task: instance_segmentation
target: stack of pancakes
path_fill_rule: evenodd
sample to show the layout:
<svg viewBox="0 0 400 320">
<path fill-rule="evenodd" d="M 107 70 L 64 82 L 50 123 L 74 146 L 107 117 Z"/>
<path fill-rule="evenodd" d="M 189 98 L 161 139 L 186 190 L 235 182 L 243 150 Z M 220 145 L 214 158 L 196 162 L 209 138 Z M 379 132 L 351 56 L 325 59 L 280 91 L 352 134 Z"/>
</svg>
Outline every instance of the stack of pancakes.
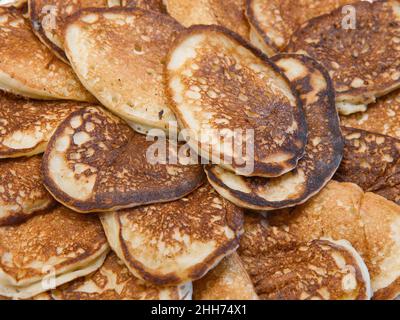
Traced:
<svg viewBox="0 0 400 320">
<path fill-rule="evenodd" d="M 316 299 L 343 300 L 395 299 L 400 293 L 400 91 L 400 1 L 292 0 L 152 0 L 118 1 L 54 0 L 0 1 L 0 299 L 97 300 L 143 299 L 202 300 Z"/>
</svg>

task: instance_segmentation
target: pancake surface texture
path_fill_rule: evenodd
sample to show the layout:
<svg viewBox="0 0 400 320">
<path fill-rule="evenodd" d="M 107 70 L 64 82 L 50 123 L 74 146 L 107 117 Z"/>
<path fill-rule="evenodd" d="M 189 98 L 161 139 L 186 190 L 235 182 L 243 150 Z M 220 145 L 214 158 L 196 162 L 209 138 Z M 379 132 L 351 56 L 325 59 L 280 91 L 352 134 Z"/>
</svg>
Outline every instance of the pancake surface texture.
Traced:
<svg viewBox="0 0 400 320">
<path fill-rule="evenodd" d="M 69 102 L 42 101 L 28 100 L 0 92 L 0 159 L 5 158 L 13 158 L 38 154 L 44 151 L 51 136 L 61 121 L 66 118 L 68 114 L 81 108 L 84 104 Z"/>
<path fill-rule="evenodd" d="M 148 284 L 134 277 L 122 262 L 114 253 L 110 253 L 101 268 L 94 273 L 78 279 L 59 288 L 53 290 L 51 294 L 55 300 L 190 300 L 192 293 L 192 284 L 175 287 L 159 287 Z"/>
<path fill-rule="evenodd" d="M 18 223 L 27 219 L 35 213 L 48 208 L 56 204 L 53 198 L 47 191 L 42 184 L 41 173 L 41 156 L 35 156 L 30 158 L 23 158 L 8 160 L 0 160 L 0 227 L 13 224 Z"/>
<path fill-rule="evenodd" d="M 65 46 L 67 55 L 74 69 L 87 89 L 93 93 L 102 104 L 125 119 L 147 126 L 163 129 L 167 129 L 170 122 L 176 122 L 175 117 L 169 108 L 165 96 L 163 72 L 166 55 L 174 38 L 182 28 L 176 21 L 169 17 L 152 11 L 147 11 L 136 8 L 112 8 L 110 9 L 91 9 L 83 10 L 71 17 L 65 31 Z"/>
<path fill-rule="evenodd" d="M 398 42 L 400 31 L 400 3 L 396 0 L 370 2 L 362 1 L 351 4 L 356 15 L 355 24 L 345 25 L 345 17 L 341 7 L 329 14 L 312 19 L 295 32 L 287 48 L 291 52 L 304 53 L 316 59 L 326 67 L 333 79 L 336 92 L 336 99 L 338 107 L 341 113 L 346 115 L 360 111 L 366 111 L 367 105 L 373 102 L 379 97 L 389 93 L 400 86 L 400 46 Z"/>
<path fill-rule="evenodd" d="M 210 182 L 220 194 L 240 207 L 257 210 L 271 210 L 295 206 L 303 203 L 321 190 L 332 177 L 339 166 L 343 155 L 343 141 L 339 125 L 339 121 L 335 105 L 333 88 L 330 80 L 324 69 L 316 61 L 301 55 L 283 54 L 277 56 L 272 59 L 287 75 L 299 92 L 304 106 L 309 134 L 304 157 L 300 160 L 296 169 L 281 177 L 272 179 L 264 178 L 246 178 L 237 176 L 217 166 L 209 166 L 206 171 Z"/>
<path fill-rule="evenodd" d="M 83 87 L 70 67 L 57 59 L 36 37 L 30 28 L 29 22 L 25 20 L 21 12 L 15 9 L 0 7 L 0 89 L 31 98 L 44 99 L 62 99 L 84 101 L 93 101 L 93 97 Z"/>
<path fill-rule="evenodd" d="M 153 163 L 148 152 L 155 142 L 147 141 L 146 137 L 133 131 L 125 122 L 100 108 L 92 107 L 87 107 L 69 115 L 58 128 L 50 141 L 43 160 L 43 174 L 45 186 L 56 199 L 60 202 L 76 211 L 85 213 L 89 212 L 110 211 L 157 202 L 163 202 L 175 200 L 185 196 L 200 186 L 204 180 L 204 173 L 201 165 L 180 164 L 185 160 L 178 156 L 172 145 L 168 145 L 169 157 L 173 152 L 177 159 L 176 164 L 161 164 Z"/>
<path fill-rule="evenodd" d="M 121 6 L 126 7 L 138 7 L 147 10 L 151 10 L 162 13 L 165 13 L 165 7 L 163 3 L 163 0 L 121 0 Z"/>
<path fill-rule="evenodd" d="M 172 107 L 182 128 L 187 130 L 188 142 L 194 150 L 198 150 L 201 155 L 215 164 L 219 164 L 228 170 L 240 175 L 251 176 L 276 177 L 292 170 L 303 155 L 307 132 L 300 101 L 284 75 L 268 58 L 226 29 L 216 26 L 194 26 L 181 33 L 169 55 L 167 62 L 167 85 Z M 231 146 L 241 143 L 237 148 Z"/>
<path fill-rule="evenodd" d="M 64 207 L 58 207 L 45 214 L 36 216 L 24 223 L 17 226 L 0 228 L 0 254 L 2 258 L 0 262 L 0 295 L 18 299 L 26 299 L 46 291 L 52 286 L 58 286 L 93 272 L 101 266 L 107 254 L 109 247 L 100 222 L 97 217 L 77 214 Z"/>
<path fill-rule="evenodd" d="M 207 272 L 215 266 L 225 257 L 237 249 L 242 228 L 243 218 L 241 210 L 219 197 L 217 193 L 207 184 L 187 197 L 177 201 L 164 204 L 151 205 L 114 213 L 104 214 L 101 218 L 108 239 L 112 248 L 125 263 L 134 275 L 144 280 L 157 285 L 175 285 L 185 283 L 202 278 Z"/>
</svg>

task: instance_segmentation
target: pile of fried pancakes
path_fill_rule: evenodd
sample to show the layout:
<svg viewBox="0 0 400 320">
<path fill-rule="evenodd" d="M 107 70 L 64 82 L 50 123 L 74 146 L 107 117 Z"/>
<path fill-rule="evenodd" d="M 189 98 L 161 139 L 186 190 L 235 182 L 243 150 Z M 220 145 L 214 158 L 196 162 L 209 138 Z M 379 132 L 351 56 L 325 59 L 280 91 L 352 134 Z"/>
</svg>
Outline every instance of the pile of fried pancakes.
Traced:
<svg viewBox="0 0 400 320">
<path fill-rule="evenodd" d="M 274 300 L 392 300 L 400 296 L 400 0 L 353 1 L 337 0 L 35 0 L 24 1 L 0 0 L 0 300 L 122 300 L 152 299 L 157 300 Z M 228 137 L 243 140 L 238 131 L 254 133 L 250 141 L 252 169 L 246 168 L 251 156 L 230 147 Z"/>
</svg>

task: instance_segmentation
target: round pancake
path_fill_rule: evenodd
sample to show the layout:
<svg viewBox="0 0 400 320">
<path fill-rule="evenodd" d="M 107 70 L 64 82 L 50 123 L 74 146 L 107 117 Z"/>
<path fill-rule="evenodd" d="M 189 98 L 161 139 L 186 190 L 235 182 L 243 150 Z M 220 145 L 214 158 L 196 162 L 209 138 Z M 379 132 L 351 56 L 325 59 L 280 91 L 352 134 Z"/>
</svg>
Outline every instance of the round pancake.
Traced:
<svg viewBox="0 0 400 320">
<path fill-rule="evenodd" d="M 237 249 L 242 228 L 242 211 L 221 198 L 209 185 L 205 185 L 187 197 L 174 202 L 141 207 L 124 211 L 104 214 L 101 218 L 107 237 L 112 248 L 135 276 L 156 285 L 177 285 L 202 278 L 207 272 L 215 266 L 225 257 Z"/>
<path fill-rule="evenodd" d="M 0 160 L 0 226 L 16 224 L 27 219 L 37 212 L 51 207 L 55 205 L 54 199 L 47 191 L 42 184 L 41 171 L 41 156 L 35 156 L 30 158 L 23 158 L 8 160 Z"/>
<path fill-rule="evenodd" d="M 312 19 L 293 34 L 286 51 L 305 53 L 321 62 L 329 72 L 334 82 L 337 104 L 341 113 L 348 114 L 367 110 L 366 106 L 374 101 L 379 97 L 389 93 L 400 86 L 400 3 L 396 0 L 387 1 L 376 1 L 372 3 L 365 1 L 360 1 L 352 4 L 356 14 L 356 22 L 355 29 L 350 29 L 342 26 L 346 17 L 341 8 L 336 9 L 332 13 Z"/>
<path fill-rule="evenodd" d="M 251 280 L 238 255 L 234 253 L 222 261 L 216 268 L 212 270 L 203 278 L 197 281 L 193 284 L 194 288 L 193 293 L 193 300 L 259 300 Z"/>
<path fill-rule="evenodd" d="M 170 122 L 176 122 L 175 117 L 169 107 L 165 96 L 163 70 L 164 62 L 172 41 L 182 28 L 176 21 L 169 17 L 152 11 L 147 11 L 136 8 L 112 8 L 110 9 L 88 9 L 80 11 L 71 17 L 65 31 L 65 48 L 72 65 L 82 82 L 105 106 L 125 119 L 143 125 L 161 129 L 167 129 Z"/>
<path fill-rule="evenodd" d="M 66 208 L 60 206 L 49 211 L 45 214 L 36 216 L 24 223 L 17 226 L 0 228 L 0 277 L 0 294 L 15 299 L 26 299 L 48 290 L 45 282 L 58 286 L 93 272 L 101 266 L 108 252 L 109 247 L 100 222 L 97 216 L 85 216 L 77 214 Z"/>
<path fill-rule="evenodd" d="M 66 118 L 68 114 L 81 108 L 86 105 L 73 102 L 37 101 L 20 98 L 4 93 L 0 91 L 0 159 L 35 155 L 44 152 L 48 142 L 51 136 L 61 121 Z"/>
<path fill-rule="evenodd" d="M 349 182 L 357 184 L 365 191 L 373 192 L 399 204 L 400 204 L 400 139 L 395 138 L 358 129 L 342 127 L 342 132 L 345 138 L 345 149 L 343 161 L 335 176 L 335 180 L 342 182 Z"/>
<path fill-rule="evenodd" d="M 297 241 L 290 233 L 278 228 L 268 226 L 268 222 L 260 217 L 249 216 L 245 220 L 245 232 L 240 242 L 239 254 L 254 284 L 256 291 L 261 299 L 272 300 L 369 300 L 371 296 L 370 281 L 368 271 L 361 257 L 347 241 L 336 242 L 326 239 L 316 240 L 302 243 Z"/>
<path fill-rule="evenodd" d="M 343 140 L 339 125 L 339 121 L 335 105 L 333 87 L 330 79 L 324 68 L 312 59 L 301 55 L 284 54 L 271 58 L 287 75 L 299 92 L 304 106 L 309 132 L 305 155 L 299 162 L 297 168 L 291 172 L 281 177 L 273 179 L 261 178 L 246 178 L 237 176 L 217 166 L 208 166 L 206 170 L 210 182 L 220 194 L 240 207 L 257 210 L 272 210 L 295 206 L 305 202 L 322 189 L 330 180 L 339 166 L 343 155 Z"/>
<path fill-rule="evenodd" d="M 249 39 L 249 26 L 245 14 L 245 0 L 164 0 L 168 13 L 184 26 L 189 27 L 193 25 L 221 25 L 237 33 L 245 39 Z"/>
<path fill-rule="evenodd" d="M 114 253 L 110 253 L 101 268 L 94 273 L 78 279 L 52 291 L 51 295 L 56 300 L 190 300 L 192 293 L 192 287 L 191 283 L 177 287 L 158 287 L 144 282 L 134 277 L 129 271 L 124 264 Z"/>
<path fill-rule="evenodd" d="M 328 13 L 342 5 L 348 4 L 354 2 L 354 0 L 247 0 L 247 8 L 246 12 L 251 28 L 251 35 L 252 43 L 264 51 L 268 54 L 273 55 L 285 48 L 289 41 L 292 34 L 304 23 L 312 18 Z M 267 50 L 263 49 L 267 46 Z"/>
<path fill-rule="evenodd" d="M 62 99 L 84 101 L 93 101 L 93 97 L 83 87 L 70 67 L 57 59 L 54 56 L 36 37 L 30 28 L 29 22 L 24 19 L 22 12 L 15 9 L 0 7 L 0 89 L 31 98 L 44 99 Z"/>
<path fill-rule="evenodd" d="M 154 163 L 150 157 L 154 142 L 147 141 L 146 137 L 135 132 L 124 122 L 103 109 L 94 107 L 87 107 L 72 113 L 61 123 L 49 143 L 43 159 L 42 169 L 44 184 L 49 191 L 57 200 L 73 210 L 83 213 L 105 211 L 110 211 L 138 206 L 151 203 L 172 201 L 185 196 L 203 184 L 204 180 L 204 173 L 201 165 L 183 165 L 185 159 L 178 155 L 172 144 L 165 142 L 167 159 L 162 160 L 171 160 L 176 157 L 176 165 L 169 161 L 165 164 Z"/>
<path fill-rule="evenodd" d="M 174 45 L 167 60 L 167 84 L 172 108 L 176 115 L 181 126 L 187 133 L 188 142 L 194 150 L 199 150 L 199 154 L 211 162 L 239 175 L 273 177 L 279 176 L 295 168 L 299 159 L 303 156 L 307 130 L 299 98 L 282 72 L 265 56 L 228 30 L 217 26 L 194 26 L 181 33 Z M 247 146 L 231 147 L 241 141 Z M 254 162 L 254 170 L 248 170 L 249 165 Z M 242 162 L 247 162 L 244 169 Z"/>
</svg>

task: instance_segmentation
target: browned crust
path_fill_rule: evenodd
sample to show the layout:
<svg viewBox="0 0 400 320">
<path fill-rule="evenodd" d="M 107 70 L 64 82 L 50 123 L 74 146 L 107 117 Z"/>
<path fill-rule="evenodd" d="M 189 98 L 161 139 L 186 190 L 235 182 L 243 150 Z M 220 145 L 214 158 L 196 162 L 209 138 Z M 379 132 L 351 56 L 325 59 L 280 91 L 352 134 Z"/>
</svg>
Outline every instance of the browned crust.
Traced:
<svg viewBox="0 0 400 320">
<path fill-rule="evenodd" d="M 184 39 L 190 36 L 204 31 L 219 32 L 223 33 L 224 35 L 233 40 L 239 45 L 250 51 L 267 65 L 280 77 L 285 81 L 296 99 L 297 105 L 298 107 L 296 120 L 300 129 L 298 135 L 299 141 L 303 142 L 302 150 L 298 156 L 279 165 L 259 163 L 255 163 L 254 170 L 252 176 L 264 176 L 267 171 L 269 176 L 274 177 L 280 176 L 288 171 L 288 168 L 295 168 L 298 162 L 304 154 L 306 142 L 307 142 L 307 124 L 304 112 L 302 107 L 303 105 L 302 101 L 294 85 L 289 80 L 282 70 L 265 54 L 260 50 L 248 42 L 239 35 L 222 26 L 212 25 L 194 25 L 181 32 L 175 40 L 167 56 L 166 61 L 169 61 L 173 52 Z M 165 64 L 166 86 L 166 93 L 169 103 L 169 107 L 173 110 L 179 121 L 184 128 L 189 128 L 188 124 L 181 118 L 179 111 L 175 108 L 175 104 L 168 86 L 169 78 L 167 70 L 167 64 Z"/>
<path fill-rule="evenodd" d="M 388 286 L 375 292 L 372 298 L 374 300 L 394 300 L 399 297 L 400 293 L 400 278 L 398 278 Z"/>
</svg>

